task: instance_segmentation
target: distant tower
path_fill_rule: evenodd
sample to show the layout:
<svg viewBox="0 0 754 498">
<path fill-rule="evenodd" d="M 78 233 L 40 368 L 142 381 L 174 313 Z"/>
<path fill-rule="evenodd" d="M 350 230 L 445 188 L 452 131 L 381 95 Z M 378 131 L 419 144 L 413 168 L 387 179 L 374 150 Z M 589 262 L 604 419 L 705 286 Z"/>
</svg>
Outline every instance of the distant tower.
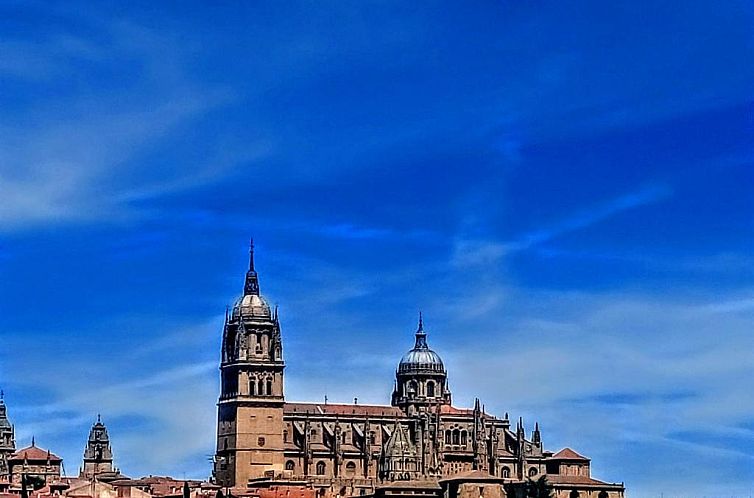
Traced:
<svg viewBox="0 0 754 498">
<path fill-rule="evenodd" d="M 7 416 L 7 409 L 4 400 L 4 393 L 0 390 L 0 481 L 5 480 L 10 481 L 10 471 L 8 461 L 9 457 L 16 451 L 14 428 Z"/>
<path fill-rule="evenodd" d="M 259 282 L 254 260 L 254 246 L 252 241 L 250 248 L 249 268 L 246 275 L 243 295 L 236 301 L 230 313 L 226 313 L 222 344 L 221 375 L 221 391 L 218 404 L 217 450 L 215 455 L 214 480 L 218 485 L 230 487 L 245 487 L 249 479 L 263 477 L 266 471 L 280 471 L 284 470 L 283 421 L 283 371 L 285 366 L 282 355 L 282 342 L 277 310 L 273 313 L 268 303 L 260 294 Z"/>
<path fill-rule="evenodd" d="M 420 312 L 418 326 L 415 336 L 415 346 L 402 357 L 397 370 L 395 389 L 392 396 L 392 405 L 402 408 L 406 414 L 411 415 L 420 411 L 427 411 L 432 407 L 451 403 L 451 394 L 448 386 L 446 370 L 440 356 L 428 347 L 423 322 L 423 318 Z"/>
<path fill-rule="evenodd" d="M 92 479 L 97 476 L 105 476 L 112 475 L 115 471 L 113 467 L 113 457 L 108 432 L 106 426 L 102 423 L 99 414 L 97 421 L 92 427 L 90 431 L 86 447 L 84 452 L 83 465 L 80 472 L 80 477 Z"/>
</svg>

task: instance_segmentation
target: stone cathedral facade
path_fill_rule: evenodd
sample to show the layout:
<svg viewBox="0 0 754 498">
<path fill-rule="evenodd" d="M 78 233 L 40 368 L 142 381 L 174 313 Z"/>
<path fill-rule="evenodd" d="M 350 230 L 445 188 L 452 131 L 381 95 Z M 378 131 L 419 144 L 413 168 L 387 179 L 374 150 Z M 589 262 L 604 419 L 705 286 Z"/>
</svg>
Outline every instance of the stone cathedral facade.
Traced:
<svg viewBox="0 0 754 498">
<path fill-rule="evenodd" d="M 510 490 L 530 479 L 546 475 L 558 498 L 621 498 L 624 493 L 623 485 L 607 483 L 591 478 L 589 459 L 568 448 L 555 452 L 545 450 L 539 425 L 527 432 L 521 419 L 512 424 L 507 414 L 499 418 L 485 412 L 478 399 L 472 408 L 453 407 L 446 369 L 440 356 L 430 348 L 421 316 L 415 334 L 413 347 L 399 360 L 390 405 L 378 405 L 286 402 L 284 394 L 284 376 L 283 341 L 277 308 L 273 310 L 261 294 L 252 245 L 243 294 L 226 314 L 222 340 L 221 365 L 221 391 L 218 404 L 217 449 L 214 459 L 213 480 L 219 485 L 239 492 L 267 481 L 298 483 L 314 488 L 317 497 L 373 495 L 383 486 L 397 483 L 416 489 L 449 480 L 495 479 Z"/>
</svg>

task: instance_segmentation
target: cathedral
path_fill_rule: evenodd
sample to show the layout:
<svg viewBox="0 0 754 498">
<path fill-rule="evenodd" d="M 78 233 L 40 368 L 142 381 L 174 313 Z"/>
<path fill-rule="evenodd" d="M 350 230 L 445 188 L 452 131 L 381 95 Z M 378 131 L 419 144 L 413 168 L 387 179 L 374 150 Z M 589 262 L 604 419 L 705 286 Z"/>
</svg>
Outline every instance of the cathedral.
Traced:
<svg viewBox="0 0 754 498">
<path fill-rule="evenodd" d="M 465 484 L 473 485 L 472 496 L 524 496 L 526 483 L 546 476 L 557 498 L 623 498 L 624 486 L 591 478 L 590 459 L 567 447 L 557 452 L 546 450 L 538 424 L 528 433 L 521 418 L 512 423 L 507 413 L 501 419 L 485 412 L 478 399 L 471 408 L 454 407 L 448 383 L 448 373 L 439 354 L 430 348 L 421 314 L 414 336 L 414 345 L 398 362 L 390 405 L 380 405 L 286 402 L 284 392 L 283 340 L 277 308 L 272 309 L 261 293 L 252 243 L 243 294 L 226 314 L 221 347 L 221 390 L 218 403 L 217 444 L 213 473 L 213 482 L 238 494 L 272 483 L 296 483 L 315 489 L 315 497 L 354 496 L 462 496 L 456 491 Z M 483 489 L 497 490 L 489 495 Z"/>
</svg>

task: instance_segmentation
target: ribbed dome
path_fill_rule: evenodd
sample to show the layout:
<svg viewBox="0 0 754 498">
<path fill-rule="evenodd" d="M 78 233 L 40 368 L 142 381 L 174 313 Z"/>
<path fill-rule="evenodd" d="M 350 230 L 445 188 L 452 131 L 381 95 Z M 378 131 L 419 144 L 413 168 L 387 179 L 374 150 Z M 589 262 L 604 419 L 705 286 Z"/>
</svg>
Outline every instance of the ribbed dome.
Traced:
<svg viewBox="0 0 754 498">
<path fill-rule="evenodd" d="M 399 366 L 399 372 L 404 372 L 422 370 L 426 371 L 443 372 L 445 371 L 443 362 L 437 353 L 428 348 L 420 349 L 415 348 L 406 353 L 401 360 Z"/>
<path fill-rule="evenodd" d="M 232 318 L 238 318 L 239 314 L 247 317 L 271 319 L 272 316 L 269 304 L 266 301 L 261 295 L 252 294 L 248 294 L 240 297 L 234 304 L 232 314 Z"/>
<path fill-rule="evenodd" d="M 416 335 L 416 342 L 414 347 L 403 356 L 399 364 L 398 373 L 415 372 L 434 372 L 445 373 L 444 365 L 439 355 L 428 347 L 426 340 L 426 334 L 423 328 L 423 321 L 420 314 L 419 326 Z"/>
</svg>

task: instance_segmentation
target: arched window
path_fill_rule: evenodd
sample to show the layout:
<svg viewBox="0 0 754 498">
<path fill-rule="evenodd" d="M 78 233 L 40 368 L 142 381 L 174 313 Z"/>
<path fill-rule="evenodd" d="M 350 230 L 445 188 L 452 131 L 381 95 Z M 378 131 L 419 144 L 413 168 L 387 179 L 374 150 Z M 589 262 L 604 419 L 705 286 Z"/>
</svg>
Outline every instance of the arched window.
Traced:
<svg viewBox="0 0 754 498">
<path fill-rule="evenodd" d="M 453 432 L 453 444 L 455 445 L 459 445 L 460 443 L 460 433 L 459 429 L 455 429 Z"/>
<path fill-rule="evenodd" d="M 434 397 L 435 395 L 435 386 L 434 382 L 430 381 L 428 381 L 426 387 L 427 392 L 426 393 L 427 397 Z"/>
<path fill-rule="evenodd" d="M 255 396 L 256 394 L 256 380 L 252 378 L 249 383 L 249 393 L 251 396 Z"/>
<path fill-rule="evenodd" d="M 467 430 L 466 432 L 465 430 L 461 432 L 461 435 L 460 444 L 465 446 L 466 444 L 467 446 Z"/>
<path fill-rule="evenodd" d="M 569 498 L 579 498 L 580 495 L 579 494 L 578 490 L 575 489 L 571 491 L 569 495 Z"/>
<path fill-rule="evenodd" d="M 598 498 L 608 498 L 609 495 L 607 491 L 606 490 L 602 490 L 598 495 Z"/>
<path fill-rule="evenodd" d="M 503 466 L 501 469 L 501 477 L 506 478 L 510 478 L 510 468 Z"/>
<path fill-rule="evenodd" d="M 325 475 L 326 466 L 325 462 L 321 461 L 319 461 L 316 465 L 316 474 L 319 475 Z"/>
<path fill-rule="evenodd" d="M 272 381 L 271 379 L 267 379 L 266 384 L 266 394 L 269 396 L 273 395 L 272 394 Z"/>
<path fill-rule="evenodd" d="M 528 472 L 529 477 L 533 477 L 537 475 L 538 471 L 536 468 L 530 468 Z"/>
<path fill-rule="evenodd" d="M 416 382 L 412 380 L 412 381 L 409 382 L 408 392 L 409 396 L 414 396 L 417 394 L 418 390 L 418 386 Z"/>
<path fill-rule="evenodd" d="M 450 445 L 451 443 L 451 432 L 449 429 L 445 431 L 445 443 L 446 445 Z"/>
<path fill-rule="evenodd" d="M 285 470 L 290 471 L 294 471 L 295 469 L 295 464 L 292 460 L 288 460 L 285 465 Z"/>
<path fill-rule="evenodd" d="M 353 462 L 348 462 L 346 465 L 346 475 L 348 476 L 352 476 L 355 474 L 356 468 L 356 464 Z"/>
<path fill-rule="evenodd" d="M 264 384 L 262 379 L 258 379 L 257 395 L 261 396 L 264 395 Z"/>
</svg>

